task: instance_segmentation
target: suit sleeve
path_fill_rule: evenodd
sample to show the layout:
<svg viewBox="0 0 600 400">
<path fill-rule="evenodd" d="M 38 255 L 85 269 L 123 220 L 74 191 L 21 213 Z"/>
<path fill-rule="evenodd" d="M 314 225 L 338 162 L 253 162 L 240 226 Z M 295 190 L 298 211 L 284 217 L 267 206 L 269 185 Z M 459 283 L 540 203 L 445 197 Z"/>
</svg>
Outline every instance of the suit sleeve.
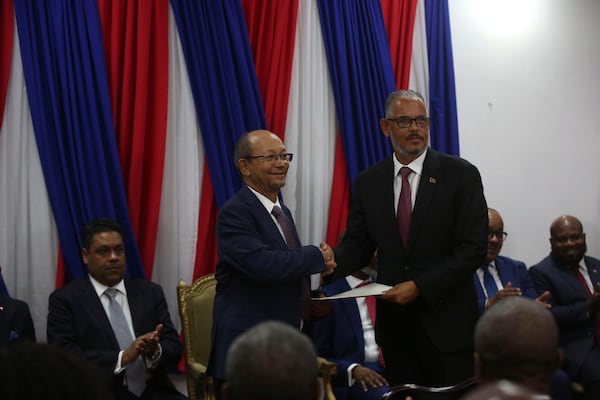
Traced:
<svg viewBox="0 0 600 400">
<path fill-rule="evenodd" d="M 73 301 L 77 302 L 80 299 L 74 299 L 63 291 L 59 290 L 51 294 L 49 298 L 49 311 L 47 321 L 47 339 L 48 343 L 54 344 L 72 353 L 78 354 L 83 358 L 94 362 L 100 365 L 111 374 L 116 364 L 119 351 L 114 349 L 85 349 L 80 344 L 80 339 L 78 335 L 80 329 L 76 326 L 92 326 L 81 320 L 90 318 L 90 315 L 83 315 L 75 317 L 73 307 Z M 102 333 L 96 331 L 89 333 L 88 337 L 81 340 L 93 340 L 92 335 L 98 335 Z"/>
<path fill-rule="evenodd" d="M 171 365 L 176 365 L 180 358 L 182 353 L 182 348 L 179 336 L 172 323 L 164 293 L 162 289 L 159 285 L 153 284 L 153 290 L 155 301 L 154 308 L 156 312 L 158 323 L 163 323 L 163 328 L 159 342 L 162 349 L 162 354 L 157 366 L 160 367 Z"/>
<path fill-rule="evenodd" d="M 219 239 L 219 260 L 231 266 L 251 280 L 267 284 L 280 282 L 293 281 L 314 273 L 319 273 L 326 269 L 319 247 L 314 246 L 305 246 L 292 250 L 286 248 L 282 237 L 280 238 L 274 235 L 280 235 L 275 224 L 264 209 L 255 210 L 237 205 L 223 208 L 219 216 L 219 221 L 217 227 L 217 235 Z M 282 241 L 278 246 L 277 240 Z"/>
<path fill-rule="evenodd" d="M 457 285 L 463 283 L 467 278 L 471 278 L 473 273 L 485 259 L 487 248 L 487 232 L 488 226 L 487 207 L 480 175 L 476 168 L 469 163 L 460 168 L 456 168 L 452 173 L 459 175 L 458 181 L 453 191 L 452 204 L 447 206 L 439 205 L 439 207 L 448 207 L 448 212 L 454 214 L 450 217 L 453 223 L 453 228 L 445 244 L 440 240 L 435 246 L 449 246 L 450 250 L 444 257 L 425 259 L 422 268 L 422 273 L 415 276 L 414 280 L 422 297 L 431 305 L 436 304 L 440 298 L 448 295 L 455 289 Z M 422 240 L 429 240 L 425 236 Z"/>
<path fill-rule="evenodd" d="M 564 286 L 564 282 L 559 282 L 538 266 L 534 266 L 529 269 L 529 275 L 538 294 L 548 291 L 550 292 L 550 296 L 548 303 L 552 305 L 550 310 L 556 319 L 558 324 L 562 326 L 577 325 L 590 319 L 587 313 L 588 301 L 583 297 L 576 301 L 574 296 L 572 301 L 559 301 L 558 294 L 565 291 L 556 285 Z M 565 297 L 564 292 L 561 297 Z"/>
</svg>

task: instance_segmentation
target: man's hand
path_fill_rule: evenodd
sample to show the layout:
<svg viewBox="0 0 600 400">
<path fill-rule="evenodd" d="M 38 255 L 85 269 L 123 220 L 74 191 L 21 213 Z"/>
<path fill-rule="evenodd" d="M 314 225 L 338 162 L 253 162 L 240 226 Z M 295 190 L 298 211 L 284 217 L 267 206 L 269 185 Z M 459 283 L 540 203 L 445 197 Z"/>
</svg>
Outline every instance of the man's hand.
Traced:
<svg viewBox="0 0 600 400">
<path fill-rule="evenodd" d="M 161 332 L 163 328 L 163 324 L 158 324 L 155 330 L 140 336 L 136 338 L 132 344 L 128 348 L 123 351 L 121 362 L 122 366 L 128 365 L 134 362 L 141 355 L 151 358 L 159 349 L 158 344 Z"/>
<path fill-rule="evenodd" d="M 537 303 L 544 307 L 544 308 L 549 309 L 551 308 L 551 304 L 547 302 L 547 301 L 550 296 L 550 292 L 548 291 L 544 291 L 540 296 L 535 299 L 536 303 Z"/>
<path fill-rule="evenodd" d="M 365 392 L 368 390 L 368 386 L 374 388 L 383 386 L 388 384 L 387 380 L 382 376 L 378 373 L 368 368 L 359 365 L 352 369 L 352 376 L 362 387 Z"/>
<path fill-rule="evenodd" d="M 382 294 L 380 298 L 397 304 L 405 305 L 410 303 L 419 296 L 419 291 L 413 280 L 410 281 L 402 282 L 389 289 Z"/>
<path fill-rule="evenodd" d="M 333 251 L 329 245 L 325 242 L 321 242 L 319 248 L 320 249 L 326 266 L 326 270 L 321 273 L 323 277 L 324 276 L 331 274 L 334 270 L 337 265 L 335 259 Z"/>
<path fill-rule="evenodd" d="M 521 296 L 522 294 L 520 288 L 513 288 L 511 282 L 508 282 L 506 286 L 502 289 L 497 292 L 492 298 L 487 300 L 486 307 L 487 309 L 500 300 L 505 297 L 514 296 Z"/>
<path fill-rule="evenodd" d="M 591 317 L 594 313 L 600 313 L 600 283 L 598 283 L 590 299 L 590 301 L 588 307 L 588 311 Z M 596 318 L 600 317 L 598 314 Z"/>
<path fill-rule="evenodd" d="M 136 339 L 132 345 L 138 353 L 145 357 L 150 358 L 159 350 L 158 344 L 160 339 L 160 335 L 163 328 L 163 324 L 158 324 L 155 330 L 140 336 Z"/>
</svg>

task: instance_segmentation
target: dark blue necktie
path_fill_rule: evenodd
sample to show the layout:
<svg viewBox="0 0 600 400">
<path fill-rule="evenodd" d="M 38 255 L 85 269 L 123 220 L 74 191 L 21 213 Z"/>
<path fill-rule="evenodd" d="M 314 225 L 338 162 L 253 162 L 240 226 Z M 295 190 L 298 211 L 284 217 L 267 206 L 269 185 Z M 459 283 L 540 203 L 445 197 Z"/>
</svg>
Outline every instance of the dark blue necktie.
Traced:
<svg viewBox="0 0 600 400">
<path fill-rule="evenodd" d="M 490 266 L 491 265 L 487 264 L 483 266 L 482 267 L 482 268 L 484 276 L 484 286 L 487 294 L 487 298 L 490 299 L 498 292 L 498 288 L 494 279 L 489 270 Z"/>
</svg>

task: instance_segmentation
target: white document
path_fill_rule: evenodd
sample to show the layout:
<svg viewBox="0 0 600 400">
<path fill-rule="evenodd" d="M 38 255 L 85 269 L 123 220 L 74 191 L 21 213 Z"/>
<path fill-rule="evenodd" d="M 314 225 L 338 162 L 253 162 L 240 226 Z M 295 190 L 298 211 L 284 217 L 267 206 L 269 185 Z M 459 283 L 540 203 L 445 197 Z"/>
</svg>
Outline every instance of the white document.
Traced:
<svg viewBox="0 0 600 400">
<path fill-rule="evenodd" d="M 378 283 L 372 283 L 367 285 L 346 291 L 333 296 L 316 298 L 312 298 L 312 300 L 328 300 L 350 298 L 362 297 L 371 296 L 376 296 L 380 295 L 385 291 L 391 288 L 393 286 L 390 286 Z"/>
</svg>

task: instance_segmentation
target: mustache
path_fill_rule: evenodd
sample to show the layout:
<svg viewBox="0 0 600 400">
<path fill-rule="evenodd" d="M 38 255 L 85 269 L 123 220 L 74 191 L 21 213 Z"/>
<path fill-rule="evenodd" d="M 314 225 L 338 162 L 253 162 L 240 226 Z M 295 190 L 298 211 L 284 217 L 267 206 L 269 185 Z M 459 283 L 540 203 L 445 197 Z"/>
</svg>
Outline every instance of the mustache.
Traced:
<svg viewBox="0 0 600 400">
<path fill-rule="evenodd" d="M 410 139 L 417 138 L 423 140 L 424 140 L 424 136 L 417 132 L 410 132 L 406 137 L 406 139 Z"/>
</svg>

